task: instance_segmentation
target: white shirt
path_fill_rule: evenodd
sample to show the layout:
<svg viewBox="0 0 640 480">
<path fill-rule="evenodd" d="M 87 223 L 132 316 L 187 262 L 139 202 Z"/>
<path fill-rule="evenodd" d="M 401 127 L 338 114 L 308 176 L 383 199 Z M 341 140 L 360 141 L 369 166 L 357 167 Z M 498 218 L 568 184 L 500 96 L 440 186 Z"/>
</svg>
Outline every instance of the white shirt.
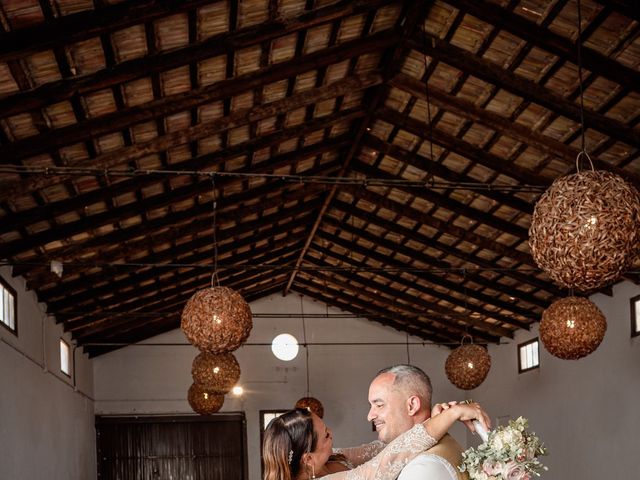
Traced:
<svg viewBox="0 0 640 480">
<path fill-rule="evenodd" d="M 428 453 L 424 453 L 419 455 L 406 465 L 398 477 L 398 480 L 457 480 L 457 475 L 456 471 L 452 465 L 442 457 Z"/>
</svg>

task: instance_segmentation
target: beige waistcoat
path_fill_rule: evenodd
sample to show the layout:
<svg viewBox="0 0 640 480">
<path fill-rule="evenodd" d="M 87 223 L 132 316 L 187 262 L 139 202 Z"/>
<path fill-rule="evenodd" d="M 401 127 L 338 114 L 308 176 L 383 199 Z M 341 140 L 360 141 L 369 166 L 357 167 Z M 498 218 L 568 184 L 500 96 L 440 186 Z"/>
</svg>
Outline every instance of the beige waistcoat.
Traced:
<svg viewBox="0 0 640 480">
<path fill-rule="evenodd" d="M 437 445 L 426 451 L 426 453 L 437 455 L 443 458 L 450 463 L 456 471 L 458 480 L 470 480 L 467 472 L 462 473 L 457 470 L 462 461 L 462 448 L 456 440 L 447 433 L 439 442 Z"/>
</svg>

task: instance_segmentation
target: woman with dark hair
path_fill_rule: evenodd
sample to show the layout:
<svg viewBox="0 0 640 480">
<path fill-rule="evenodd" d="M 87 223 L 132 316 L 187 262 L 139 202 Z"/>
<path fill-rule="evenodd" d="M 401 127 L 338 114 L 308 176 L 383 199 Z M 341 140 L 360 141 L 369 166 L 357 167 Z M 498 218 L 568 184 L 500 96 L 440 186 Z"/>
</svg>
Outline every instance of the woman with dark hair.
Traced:
<svg viewBox="0 0 640 480">
<path fill-rule="evenodd" d="M 455 405 L 419 424 L 399 436 L 383 448 L 381 443 L 370 444 L 375 451 L 358 453 L 372 459 L 352 470 L 343 462 L 331 461 L 333 443 L 331 431 L 318 416 L 305 409 L 292 410 L 271 421 L 265 432 L 263 447 L 263 458 L 265 469 L 264 480 L 307 480 L 327 476 L 326 480 L 394 480 L 406 464 L 420 453 L 434 446 L 447 432 L 450 427 L 458 420 L 463 422 L 477 420 L 488 430 L 489 424 L 488 416 L 477 404 Z M 373 453 L 378 453 L 375 457 L 371 458 Z"/>
</svg>

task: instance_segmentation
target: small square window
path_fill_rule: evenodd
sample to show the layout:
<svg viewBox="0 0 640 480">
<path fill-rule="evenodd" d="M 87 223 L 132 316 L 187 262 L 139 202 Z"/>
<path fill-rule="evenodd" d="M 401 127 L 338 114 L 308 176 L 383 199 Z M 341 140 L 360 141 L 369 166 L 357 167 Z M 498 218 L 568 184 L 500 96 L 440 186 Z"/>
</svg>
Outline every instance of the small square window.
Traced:
<svg viewBox="0 0 640 480">
<path fill-rule="evenodd" d="M 70 370 L 71 372 L 70 363 L 70 349 L 69 345 L 62 339 L 60 339 L 60 366 L 61 370 L 65 375 L 70 376 Z"/>
<path fill-rule="evenodd" d="M 537 337 L 524 343 L 518 345 L 518 366 L 519 374 L 533 369 L 539 368 L 539 342 Z"/>
<path fill-rule="evenodd" d="M 0 324 L 15 334 L 17 334 L 17 323 L 16 319 L 17 315 L 17 298 L 16 293 L 0 276 Z"/>
<path fill-rule="evenodd" d="M 630 303 L 631 303 L 630 307 L 631 317 L 631 335 L 632 337 L 640 335 L 640 295 L 630 299 Z"/>
</svg>

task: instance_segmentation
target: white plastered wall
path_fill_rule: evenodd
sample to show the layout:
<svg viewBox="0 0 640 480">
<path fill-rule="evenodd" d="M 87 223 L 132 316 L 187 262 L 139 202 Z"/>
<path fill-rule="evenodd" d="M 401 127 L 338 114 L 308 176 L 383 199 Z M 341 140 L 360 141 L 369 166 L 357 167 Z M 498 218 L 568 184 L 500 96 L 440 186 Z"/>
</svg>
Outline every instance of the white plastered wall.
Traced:
<svg viewBox="0 0 640 480">
<path fill-rule="evenodd" d="M 544 480 L 562 480 L 575 479 L 588 480 L 640 478 L 637 462 L 640 447 L 640 337 L 631 338 L 630 299 L 640 293 L 640 286 L 626 282 L 613 286 L 614 297 L 598 294 L 591 297 L 607 318 L 608 328 L 604 339 L 598 349 L 590 355 L 577 361 L 561 360 L 551 356 L 542 346 L 540 352 L 540 369 L 518 374 L 516 365 L 517 345 L 538 335 L 537 327 L 530 332 L 520 332 L 510 345 L 491 346 L 492 368 L 486 381 L 472 393 L 473 398 L 489 408 L 494 417 L 523 416 L 529 419 L 532 428 L 548 446 L 549 455 L 543 459 L 550 469 L 543 476 Z"/>
<path fill-rule="evenodd" d="M 26 290 L 22 277 L 12 278 L 9 267 L 0 267 L 0 275 L 16 291 L 18 299 L 17 317 L 18 336 L 0 327 L 0 478 L 15 480 L 81 480 L 96 478 L 95 439 L 93 393 L 93 368 L 89 359 L 79 351 L 75 352 L 75 377 L 68 377 L 60 371 L 59 339 L 63 338 L 71 345 L 70 336 L 63 333 L 62 327 L 46 316 L 43 306 L 37 302 L 34 292 Z"/>
</svg>

